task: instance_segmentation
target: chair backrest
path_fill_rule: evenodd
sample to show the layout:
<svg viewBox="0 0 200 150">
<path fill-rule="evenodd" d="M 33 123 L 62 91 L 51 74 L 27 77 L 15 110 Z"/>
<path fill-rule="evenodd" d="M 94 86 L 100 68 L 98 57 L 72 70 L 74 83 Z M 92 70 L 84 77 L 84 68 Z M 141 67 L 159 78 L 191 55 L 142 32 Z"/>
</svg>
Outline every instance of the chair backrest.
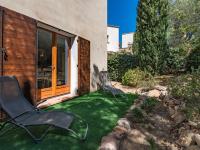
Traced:
<svg viewBox="0 0 200 150">
<path fill-rule="evenodd" d="M 101 86 L 112 86 L 109 76 L 108 72 L 106 71 L 102 71 L 99 73 L 99 77 L 101 84 Z"/>
<path fill-rule="evenodd" d="M 0 78 L 0 104 L 4 111 L 12 118 L 13 118 L 28 111 L 32 111 L 34 110 L 34 106 L 29 103 L 27 99 L 24 97 L 22 92 L 19 86 L 19 84 L 16 78 L 14 77 L 7 76 L 3 76 L 1 77 Z"/>
</svg>

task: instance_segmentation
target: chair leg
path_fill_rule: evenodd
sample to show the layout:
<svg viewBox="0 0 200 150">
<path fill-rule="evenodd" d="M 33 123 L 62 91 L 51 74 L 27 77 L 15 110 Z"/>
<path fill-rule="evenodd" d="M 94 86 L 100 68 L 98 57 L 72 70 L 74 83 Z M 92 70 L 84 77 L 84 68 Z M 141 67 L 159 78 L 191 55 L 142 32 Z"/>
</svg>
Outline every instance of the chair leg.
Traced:
<svg viewBox="0 0 200 150">
<path fill-rule="evenodd" d="M 1 125 L 0 126 L 0 132 L 6 125 L 10 122 L 5 122 Z"/>
<path fill-rule="evenodd" d="M 43 140 L 52 126 L 49 126 L 43 133 L 40 137 L 36 137 L 27 127 L 23 126 L 20 125 L 20 127 L 24 129 L 31 137 L 34 141 L 36 143 L 37 143 Z"/>
<path fill-rule="evenodd" d="M 8 131 L 14 127 L 10 127 L 4 131 L 2 131 L 6 126 L 9 122 L 6 122 L 4 123 L 1 125 L 0 124 L 0 129 L 1 133 L 0 134 L 0 138 L 2 136 Z"/>
<path fill-rule="evenodd" d="M 76 138 L 82 141 L 84 141 L 86 138 L 88 130 L 88 129 L 87 127 L 85 134 L 81 137 L 79 136 L 77 132 L 71 129 L 66 129 L 73 134 L 73 136 L 74 134 Z"/>
<path fill-rule="evenodd" d="M 77 119 L 82 120 L 80 122 L 84 123 L 86 127 L 85 132 L 83 135 L 84 136 L 80 136 L 76 131 L 71 129 L 66 129 L 73 134 L 73 136 L 74 134 L 76 138 L 82 141 L 84 141 L 86 139 L 89 127 L 88 126 L 87 122 L 78 115 L 73 114 Z"/>
</svg>

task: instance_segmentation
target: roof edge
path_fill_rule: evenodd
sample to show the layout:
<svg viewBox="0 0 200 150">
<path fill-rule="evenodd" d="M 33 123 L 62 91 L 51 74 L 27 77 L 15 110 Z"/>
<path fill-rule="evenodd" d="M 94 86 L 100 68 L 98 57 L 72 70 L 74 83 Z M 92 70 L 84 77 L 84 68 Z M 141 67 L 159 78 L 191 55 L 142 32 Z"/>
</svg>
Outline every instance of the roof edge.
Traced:
<svg viewBox="0 0 200 150">
<path fill-rule="evenodd" d="M 107 25 L 107 27 L 109 27 L 120 28 L 120 26 L 112 25 Z"/>
</svg>

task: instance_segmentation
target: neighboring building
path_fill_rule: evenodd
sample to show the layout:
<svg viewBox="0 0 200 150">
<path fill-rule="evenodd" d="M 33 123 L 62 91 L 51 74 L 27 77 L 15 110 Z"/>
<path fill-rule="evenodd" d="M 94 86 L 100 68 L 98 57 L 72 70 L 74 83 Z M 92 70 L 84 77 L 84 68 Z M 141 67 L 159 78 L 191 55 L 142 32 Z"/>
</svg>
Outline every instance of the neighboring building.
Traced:
<svg viewBox="0 0 200 150">
<path fill-rule="evenodd" d="M 53 97 L 55 100 L 61 100 L 86 93 L 97 89 L 97 71 L 107 70 L 107 57 L 106 46 L 107 42 L 106 38 L 107 32 L 107 0 L 61 0 L 57 1 L 53 0 L 0 0 L 0 29 L 0 51 L 5 48 L 6 52 L 6 59 L 0 58 L 0 65 L 1 75 L 12 75 L 16 76 L 25 95 L 28 98 L 35 104 L 45 99 Z"/>
<path fill-rule="evenodd" d="M 115 52 L 119 51 L 119 27 L 115 26 L 108 26 L 107 29 L 107 51 Z"/>
<path fill-rule="evenodd" d="M 132 46 L 134 41 L 133 37 L 134 39 L 134 33 L 126 33 L 122 35 L 122 47 L 123 49 L 127 49 L 128 47 L 128 49 L 132 48 Z"/>
</svg>

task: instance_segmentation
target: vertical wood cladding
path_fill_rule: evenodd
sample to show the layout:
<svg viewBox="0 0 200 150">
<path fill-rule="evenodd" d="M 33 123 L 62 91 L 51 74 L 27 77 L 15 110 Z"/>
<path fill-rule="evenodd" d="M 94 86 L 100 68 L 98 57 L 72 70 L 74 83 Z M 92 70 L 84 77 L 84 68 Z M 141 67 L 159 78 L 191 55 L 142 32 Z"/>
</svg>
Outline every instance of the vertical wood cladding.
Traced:
<svg viewBox="0 0 200 150">
<path fill-rule="evenodd" d="M 0 9 L 0 77 L 2 74 L 3 64 L 2 63 L 3 53 L 1 52 L 1 48 L 3 48 L 3 10 L 1 6 Z M 5 114 L 3 113 L 1 109 L 0 110 L 0 122 L 1 120 L 1 119 L 5 118 Z"/>
<path fill-rule="evenodd" d="M 3 32 L 3 45 L 6 50 L 7 57 L 3 64 L 4 66 L 3 75 L 12 75 L 16 76 L 20 84 L 20 86 L 23 90 L 25 97 L 32 101 L 33 102 L 36 98 L 36 35 L 37 31 L 36 24 L 35 20 L 23 15 L 10 10 L 4 8 Z"/>
<path fill-rule="evenodd" d="M 79 90 L 78 88 L 79 95 L 82 95 L 89 92 L 90 90 L 90 41 L 87 40 L 80 37 L 79 36 L 78 44 L 79 42 L 78 47 L 78 57 L 79 55 L 78 62 L 78 73 L 79 71 L 78 75 L 79 77 L 78 84 Z"/>
<path fill-rule="evenodd" d="M 3 9 L 0 5 L 0 77 L 2 75 L 3 71 L 3 65 L 2 61 L 3 57 L 3 52 L 1 51 L 3 47 Z"/>
</svg>

